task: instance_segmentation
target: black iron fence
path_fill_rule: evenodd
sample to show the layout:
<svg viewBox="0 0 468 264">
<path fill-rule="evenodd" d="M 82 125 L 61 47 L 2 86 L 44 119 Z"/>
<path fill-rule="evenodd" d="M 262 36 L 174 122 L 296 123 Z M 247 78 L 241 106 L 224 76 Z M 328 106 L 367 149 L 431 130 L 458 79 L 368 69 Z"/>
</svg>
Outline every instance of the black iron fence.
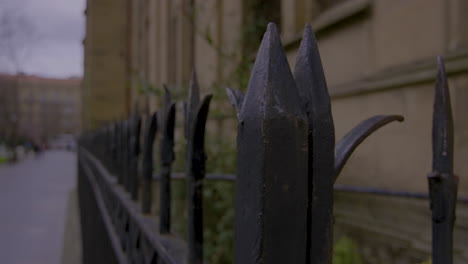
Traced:
<svg viewBox="0 0 468 264">
<path fill-rule="evenodd" d="M 246 95 L 236 89 L 227 89 L 228 97 L 236 110 L 238 121 L 237 150 L 237 175 L 204 173 L 206 157 L 204 149 L 205 128 L 211 96 L 201 98 L 195 74 L 192 75 L 188 99 L 183 105 L 186 173 L 172 173 L 171 168 L 174 157 L 174 132 L 176 108 L 166 88 L 162 111 L 143 117 L 134 114 L 127 119 L 83 134 L 79 142 L 79 193 L 83 239 L 83 257 L 85 263 L 203 263 L 203 185 L 205 180 L 222 180 L 235 181 L 234 263 L 331 263 L 333 224 L 333 198 L 334 184 L 346 162 L 356 147 L 367 137 L 381 127 L 393 121 L 403 121 L 403 117 L 395 115 L 374 116 L 359 124 L 335 144 L 334 129 L 329 97 L 315 38 L 309 25 L 305 29 L 294 72 L 290 70 L 275 25 L 269 24 L 256 58 Z M 457 195 L 457 178 L 453 174 L 453 126 L 449 93 L 443 63 L 439 58 L 434 107 L 433 130 L 433 172 L 428 176 L 433 226 L 432 263 L 452 263 L 452 237 Z M 186 179 L 187 193 L 187 238 L 183 240 L 171 234 L 171 179 Z M 148 216 L 152 207 L 151 180 L 160 181 L 160 213 L 157 219 Z M 160 136 L 158 161 L 154 163 L 153 146 L 157 132 Z M 363 191 L 341 186 L 334 187 L 347 191 Z M 159 174 L 152 177 L 156 164 Z M 403 193 L 385 195 L 419 195 Z M 138 168 L 140 160 L 142 169 L 140 174 Z"/>
</svg>

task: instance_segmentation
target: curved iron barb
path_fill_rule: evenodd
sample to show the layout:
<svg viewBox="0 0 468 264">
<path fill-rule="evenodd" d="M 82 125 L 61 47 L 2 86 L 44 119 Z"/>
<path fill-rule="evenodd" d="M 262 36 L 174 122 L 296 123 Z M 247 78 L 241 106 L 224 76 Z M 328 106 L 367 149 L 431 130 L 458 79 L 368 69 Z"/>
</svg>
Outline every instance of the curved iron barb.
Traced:
<svg viewBox="0 0 468 264">
<path fill-rule="evenodd" d="M 399 115 L 377 115 L 363 121 L 356 126 L 345 135 L 337 144 L 335 148 L 335 153 L 334 176 L 333 181 L 335 182 L 337 179 L 347 161 L 356 148 L 369 136 L 380 128 L 391 122 L 396 121 L 402 122 L 404 119 L 404 117 Z"/>
<path fill-rule="evenodd" d="M 430 202 L 432 214 L 432 263 L 437 264 L 449 264 L 453 262 L 453 230 L 455 217 L 458 183 L 458 178 L 453 173 L 454 138 L 453 123 L 449 89 L 445 70 L 442 58 L 438 56 L 438 72 L 435 87 L 435 93 L 433 119 L 433 131 L 432 137 L 433 151 L 432 172 L 428 177 Z"/>
<path fill-rule="evenodd" d="M 170 183 L 171 167 L 175 157 L 173 147 L 174 149 L 174 137 L 175 115 L 175 104 L 172 102 L 170 93 L 166 86 L 164 86 L 164 99 L 162 112 L 160 114 L 161 133 L 160 144 L 160 164 L 161 168 L 160 173 L 160 226 L 160 233 L 170 233 L 171 202 L 171 187 Z"/>
<path fill-rule="evenodd" d="M 189 90 L 189 96 L 188 101 L 184 106 L 184 114 L 185 120 L 184 124 L 186 143 L 186 159 L 187 193 L 188 226 L 187 230 L 188 236 L 188 263 L 195 264 L 199 264 L 203 263 L 203 200 L 202 194 L 203 190 L 203 179 L 205 175 L 205 162 L 206 158 L 204 146 L 205 129 L 209 107 L 212 96 L 207 94 L 200 102 L 200 93 L 195 71 L 193 69 Z"/>
<path fill-rule="evenodd" d="M 153 159 L 153 150 L 154 140 L 156 136 L 158 128 L 157 119 L 157 111 L 151 115 L 148 115 L 145 122 L 144 140 L 142 164 L 142 177 L 143 181 L 142 186 L 142 212 L 145 214 L 149 214 L 151 209 L 152 203 L 152 185 Z"/>
</svg>

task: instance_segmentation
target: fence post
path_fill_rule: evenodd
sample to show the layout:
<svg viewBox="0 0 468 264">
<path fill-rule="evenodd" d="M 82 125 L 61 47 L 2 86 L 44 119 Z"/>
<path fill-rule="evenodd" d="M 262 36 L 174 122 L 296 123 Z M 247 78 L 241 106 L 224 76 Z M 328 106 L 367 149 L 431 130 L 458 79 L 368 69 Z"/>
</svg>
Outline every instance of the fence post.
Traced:
<svg viewBox="0 0 468 264">
<path fill-rule="evenodd" d="M 137 201 L 138 197 L 139 178 L 138 171 L 138 159 L 140 152 L 140 143 L 141 121 L 141 117 L 136 113 L 129 121 L 130 129 L 129 141 L 130 139 L 130 147 L 129 151 L 130 153 L 129 176 L 129 187 L 132 199 Z"/>
<path fill-rule="evenodd" d="M 119 133 L 119 138 L 118 136 L 119 142 L 119 164 L 118 183 L 124 187 L 125 179 L 125 160 L 126 162 L 125 155 L 126 157 L 125 152 L 126 150 L 125 145 L 126 139 L 125 126 L 125 122 L 126 121 L 123 120 L 119 121 L 119 129 L 118 127 Z"/>
<path fill-rule="evenodd" d="M 161 168 L 160 173 L 160 233 L 170 233 L 171 202 L 171 165 L 175 157 L 173 149 L 174 145 L 175 108 L 175 104 L 172 102 L 170 93 L 165 85 L 164 88 L 164 99 L 162 112 L 160 113 L 160 117 L 162 132 L 160 142 L 160 164 Z"/>
<path fill-rule="evenodd" d="M 237 175 L 235 194 L 234 251 L 234 263 L 242 264 L 259 263 L 269 264 L 276 263 L 305 263 L 307 252 L 306 246 L 307 230 L 307 186 L 308 128 L 306 116 L 302 109 L 297 88 L 281 44 L 276 26 L 270 23 L 264 36 L 253 68 L 247 91 L 238 115 L 239 120 L 237 144 Z M 230 95 L 239 97 L 240 93 L 235 92 Z"/>
<path fill-rule="evenodd" d="M 193 71 L 189 89 L 189 96 L 188 101 L 185 105 L 184 109 L 185 113 L 185 122 L 184 126 L 186 142 L 187 197 L 188 223 L 187 234 L 188 232 L 188 246 L 189 250 L 188 257 L 188 263 L 193 264 L 199 264 L 203 263 L 203 212 L 202 205 L 203 199 L 202 195 L 203 187 L 203 179 L 205 175 L 205 163 L 206 157 L 204 147 L 204 142 L 205 126 L 209 109 L 211 95 L 207 95 L 200 101 L 199 89 L 196 77 L 195 71 Z"/>
<path fill-rule="evenodd" d="M 131 149 L 131 122 L 130 118 L 127 118 L 124 122 L 124 128 L 125 134 L 124 140 L 125 150 L 124 157 L 125 155 L 124 167 L 125 165 L 124 174 L 124 188 L 127 193 L 131 192 L 130 191 L 130 177 L 131 179 L 130 173 L 131 173 L 130 169 L 132 156 Z"/>
<path fill-rule="evenodd" d="M 117 136 L 117 131 L 118 131 L 116 122 L 113 122 L 111 125 L 111 149 L 111 164 L 110 168 L 113 175 L 113 176 L 117 177 L 118 170 L 116 167 L 118 163 L 117 156 L 118 147 L 117 146 L 118 141 Z"/>
<path fill-rule="evenodd" d="M 453 131 L 453 121 L 448 84 L 442 59 L 438 56 L 438 71 L 435 88 L 432 141 L 433 147 L 433 158 L 432 167 L 433 171 L 428 175 L 430 202 L 432 214 L 432 264 L 450 264 L 453 260 L 453 229 L 455 218 L 458 179 L 453 173 L 454 138 Z"/>
<path fill-rule="evenodd" d="M 152 201 L 152 184 L 153 162 L 153 149 L 154 139 L 156 135 L 157 131 L 157 112 L 154 113 L 149 115 L 148 116 L 145 123 L 145 129 L 143 150 L 142 171 L 142 176 L 143 180 L 142 187 L 142 212 L 145 214 L 149 214 L 151 209 Z"/>
</svg>

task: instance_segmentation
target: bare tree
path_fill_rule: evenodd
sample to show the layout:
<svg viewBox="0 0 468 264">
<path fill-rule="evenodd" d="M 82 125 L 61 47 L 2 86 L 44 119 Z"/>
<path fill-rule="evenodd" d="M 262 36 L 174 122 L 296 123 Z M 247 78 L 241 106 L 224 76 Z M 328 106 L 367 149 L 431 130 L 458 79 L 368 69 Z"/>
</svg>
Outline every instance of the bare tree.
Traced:
<svg viewBox="0 0 468 264">
<path fill-rule="evenodd" d="M 6 71 L 14 73 L 18 73 L 22 71 L 23 66 L 30 54 L 32 48 L 37 40 L 33 23 L 23 14 L 21 6 L 18 5 L 19 1 L 6 1 L 2 0 L 0 3 L 0 71 Z M 24 6 L 25 2 L 21 1 Z"/>
<path fill-rule="evenodd" d="M 24 13 L 20 5 L 25 5 L 27 1 L 5 0 L 0 0 L 0 72 L 7 72 L 16 75 L 16 77 L 6 77 L 0 80 L 0 127 L 2 127 L 0 135 L 0 141 L 4 141 L 12 147 L 16 145 L 18 141 L 17 129 L 19 116 L 18 99 L 18 73 L 22 72 L 23 67 L 27 61 L 31 50 L 37 40 L 34 26 Z"/>
</svg>

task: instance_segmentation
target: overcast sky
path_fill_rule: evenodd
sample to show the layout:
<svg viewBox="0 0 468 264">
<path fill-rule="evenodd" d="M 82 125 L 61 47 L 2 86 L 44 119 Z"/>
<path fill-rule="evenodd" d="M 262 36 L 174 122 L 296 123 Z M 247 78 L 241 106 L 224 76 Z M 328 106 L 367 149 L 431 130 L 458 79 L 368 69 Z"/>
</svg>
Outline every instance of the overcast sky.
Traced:
<svg viewBox="0 0 468 264">
<path fill-rule="evenodd" d="M 82 67 L 83 61 L 82 41 L 84 37 L 85 19 L 84 14 L 85 0 L 0 0 L 0 9 L 7 10 L 12 10 L 30 24 L 32 28 L 28 37 L 22 39 L 28 39 L 30 34 L 30 40 L 24 45 L 26 52 L 18 64 L 19 71 L 31 74 L 52 77 L 59 77 L 82 76 L 83 71 Z M 0 63 L 0 72 L 13 72 L 15 67 L 5 58 Z"/>
</svg>

